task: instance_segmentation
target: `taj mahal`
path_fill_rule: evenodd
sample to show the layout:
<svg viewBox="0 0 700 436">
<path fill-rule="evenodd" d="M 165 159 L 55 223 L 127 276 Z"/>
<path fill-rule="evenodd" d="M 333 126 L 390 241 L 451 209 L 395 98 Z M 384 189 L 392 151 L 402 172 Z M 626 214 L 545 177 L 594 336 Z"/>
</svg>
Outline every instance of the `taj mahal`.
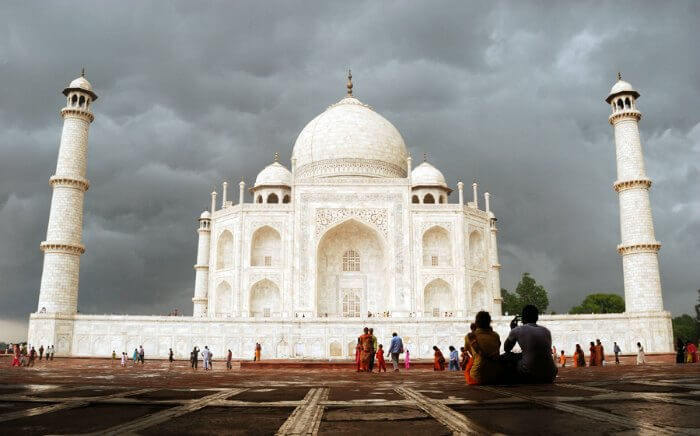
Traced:
<svg viewBox="0 0 700 436">
<path fill-rule="evenodd" d="M 113 350 L 129 352 L 142 344 L 148 356 L 166 356 L 171 347 L 178 357 L 185 357 L 193 347 L 208 345 L 217 358 L 230 349 L 235 358 L 251 358 L 255 343 L 262 344 L 262 358 L 343 359 L 354 356 L 357 339 L 363 326 L 372 326 L 380 342 L 387 343 L 395 330 L 415 357 L 432 357 L 432 347 L 460 346 L 475 314 L 482 309 L 491 312 L 496 330 L 503 339 L 512 316 L 502 315 L 497 219 L 490 206 L 490 193 L 480 194 L 476 180 L 467 190 L 460 180 L 452 189 L 441 172 L 426 159 L 414 162 L 398 129 L 354 94 L 351 73 L 342 99 L 331 105 L 302 128 L 291 152 L 289 169 L 278 156 L 258 174 L 252 187 L 241 180 L 235 196 L 225 181 L 220 192 L 211 192 L 211 207 L 199 215 L 192 316 L 93 315 L 78 313 L 79 266 L 82 253 L 83 198 L 90 185 L 86 178 L 88 135 L 97 95 L 84 75 L 72 81 L 63 92 L 66 98 L 56 172 L 48 181 L 53 190 L 46 240 L 39 245 L 45 256 L 36 313 L 30 314 L 28 340 L 32 345 L 55 345 L 58 356 L 109 356 Z M 614 134 L 617 175 L 613 187 L 619 197 L 621 240 L 616 248 L 622 259 L 626 312 L 617 314 L 545 315 L 539 321 L 551 330 L 555 347 L 569 351 L 599 337 L 608 348 L 615 340 L 625 352 L 632 352 L 640 341 L 648 352 L 672 352 L 671 315 L 664 309 L 657 255 L 661 246 L 655 237 L 649 195 L 651 181 L 646 174 L 638 126 L 641 114 L 637 107 L 638 92 L 620 76 L 607 97 Z"/>
</svg>

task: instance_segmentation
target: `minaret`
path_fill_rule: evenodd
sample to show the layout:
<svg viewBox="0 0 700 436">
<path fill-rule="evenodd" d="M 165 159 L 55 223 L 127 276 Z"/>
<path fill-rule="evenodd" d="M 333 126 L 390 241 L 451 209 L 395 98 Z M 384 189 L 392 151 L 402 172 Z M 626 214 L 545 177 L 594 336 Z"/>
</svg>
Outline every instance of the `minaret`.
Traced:
<svg viewBox="0 0 700 436">
<path fill-rule="evenodd" d="M 502 301 L 500 279 L 500 270 L 501 266 L 499 262 L 497 242 L 497 237 L 498 229 L 496 225 L 497 220 L 490 208 L 490 193 L 486 192 L 484 195 L 485 203 L 485 211 L 489 217 L 490 227 L 490 254 L 491 284 L 493 292 L 493 298 L 494 302 L 492 311 L 495 316 L 500 316 L 502 309 Z"/>
<path fill-rule="evenodd" d="M 64 121 L 58 154 L 56 172 L 50 179 L 49 183 L 53 191 L 46 240 L 39 245 L 44 254 L 44 260 L 38 306 L 38 312 L 72 314 L 77 313 L 80 257 L 85 251 L 82 240 L 83 204 L 84 194 L 89 185 L 86 175 L 86 170 L 89 126 L 94 119 L 91 109 L 91 103 L 97 99 L 90 83 L 84 79 L 84 69 L 82 75 L 71 82 L 63 92 L 67 99 L 66 106 L 60 111 Z"/>
<path fill-rule="evenodd" d="M 199 237 L 197 255 L 197 262 L 194 266 L 195 271 L 195 286 L 193 302 L 193 317 L 205 317 L 207 313 L 208 299 L 207 294 L 209 271 L 210 231 L 211 219 L 211 215 L 207 210 L 200 215 L 198 231 Z"/>
<path fill-rule="evenodd" d="M 627 82 L 622 80 L 618 72 L 618 79 L 605 101 L 611 105 L 612 113 L 608 119 L 614 129 L 617 164 L 617 180 L 613 186 L 619 197 L 621 242 L 616 249 L 622 257 L 626 312 L 663 311 L 662 294 L 657 254 L 661 246 L 655 237 L 649 195 L 649 189 L 652 183 L 646 174 L 638 126 L 641 114 L 636 107 L 636 100 L 640 94 Z"/>
</svg>

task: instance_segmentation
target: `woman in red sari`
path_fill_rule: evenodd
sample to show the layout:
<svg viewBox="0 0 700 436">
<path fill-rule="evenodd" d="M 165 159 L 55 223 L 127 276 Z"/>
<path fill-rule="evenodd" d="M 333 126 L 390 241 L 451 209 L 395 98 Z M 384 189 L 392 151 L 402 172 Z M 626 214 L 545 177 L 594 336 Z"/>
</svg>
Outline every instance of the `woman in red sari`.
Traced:
<svg viewBox="0 0 700 436">
<path fill-rule="evenodd" d="M 433 346 L 433 350 L 435 351 L 434 356 L 434 371 L 444 371 L 445 369 L 445 359 L 442 353 L 438 347 L 437 346 Z"/>
<path fill-rule="evenodd" d="M 373 352 L 373 344 L 372 335 L 369 334 L 369 330 L 366 326 L 364 329 L 364 334 L 359 337 L 358 340 L 361 345 L 360 366 L 360 370 L 365 372 L 369 371 L 370 356 Z"/>
</svg>

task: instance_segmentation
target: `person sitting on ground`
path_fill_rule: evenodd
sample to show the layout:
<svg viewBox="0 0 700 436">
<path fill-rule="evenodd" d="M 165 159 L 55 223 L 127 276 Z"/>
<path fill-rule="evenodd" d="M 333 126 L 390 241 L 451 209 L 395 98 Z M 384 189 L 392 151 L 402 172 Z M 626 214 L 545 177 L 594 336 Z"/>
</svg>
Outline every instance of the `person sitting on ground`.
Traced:
<svg viewBox="0 0 700 436">
<path fill-rule="evenodd" d="M 441 351 L 437 346 L 433 346 L 434 354 L 434 371 L 444 371 L 445 369 L 445 359 L 442 352 Z"/>
<path fill-rule="evenodd" d="M 460 368 L 461 370 L 465 370 L 469 359 L 469 356 L 467 352 L 465 347 L 460 347 Z"/>
<path fill-rule="evenodd" d="M 522 383 L 552 383 L 558 371 L 551 356 L 551 333 L 546 327 L 537 325 L 539 314 L 537 307 L 533 305 L 526 305 L 522 311 L 522 325 L 512 329 L 504 344 L 504 351 L 509 354 L 517 342 L 523 352 L 515 355 L 515 381 Z"/>
<path fill-rule="evenodd" d="M 494 332 L 491 326 L 491 318 L 489 313 L 485 311 L 479 311 L 476 316 L 474 332 L 467 335 L 468 344 L 465 344 L 465 348 L 471 350 L 473 357 L 469 362 L 473 362 L 468 370 L 467 383 L 476 385 L 485 384 L 494 384 L 502 382 L 503 368 L 502 364 L 499 360 L 499 355 L 501 342 L 498 334 Z"/>
</svg>

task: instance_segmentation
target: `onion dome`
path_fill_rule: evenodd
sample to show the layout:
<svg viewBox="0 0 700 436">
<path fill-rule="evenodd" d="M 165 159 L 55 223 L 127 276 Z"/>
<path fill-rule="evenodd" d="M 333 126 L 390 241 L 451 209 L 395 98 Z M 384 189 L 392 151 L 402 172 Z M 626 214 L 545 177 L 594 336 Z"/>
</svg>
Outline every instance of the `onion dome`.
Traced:
<svg viewBox="0 0 700 436">
<path fill-rule="evenodd" d="M 445 178 L 441 172 L 431 164 L 427 162 L 423 162 L 415 168 L 414 168 L 411 174 L 412 184 L 413 187 L 423 186 L 428 187 L 437 187 L 448 188 Z"/>
<path fill-rule="evenodd" d="M 63 94 L 67 96 L 71 91 L 82 91 L 88 93 L 91 97 L 93 101 L 97 99 L 97 95 L 93 91 L 92 85 L 84 76 L 84 68 L 81 74 L 81 76 L 75 79 L 70 83 L 68 87 L 64 89 Z"/>
<path fill-rule="evenodd" d="M 205 212 L 204 210 L 200 216 L 200 220 L 205 219 L 210 219 L 211 217 L 211 216 L 210 212 L 205 210 Z"/>
<path fill-rule="evenodd" d="M 278 162 L 279 158 L 278 154 L 275 152 L 275 161 L 271 164 L 267 166 L 257 175 L 254 186 L 256 188 L 264 186 L 286 186 L 291 187 L 293 183 L 293 178 L 292 174 L 288 169 Z"/>
<path fill-rule="evenodd" d="M 606 102 L 609 103 L 616 97 L 621 94 L 627 94 L 632 95 L 635 99 L 639 97 L 640 94 L 635 90 L 629 82 L 622 80 L 620 72 L 618 74 L 618 79 L 611 89 L 609 96 L 606 98 Z"/>
</svg>

